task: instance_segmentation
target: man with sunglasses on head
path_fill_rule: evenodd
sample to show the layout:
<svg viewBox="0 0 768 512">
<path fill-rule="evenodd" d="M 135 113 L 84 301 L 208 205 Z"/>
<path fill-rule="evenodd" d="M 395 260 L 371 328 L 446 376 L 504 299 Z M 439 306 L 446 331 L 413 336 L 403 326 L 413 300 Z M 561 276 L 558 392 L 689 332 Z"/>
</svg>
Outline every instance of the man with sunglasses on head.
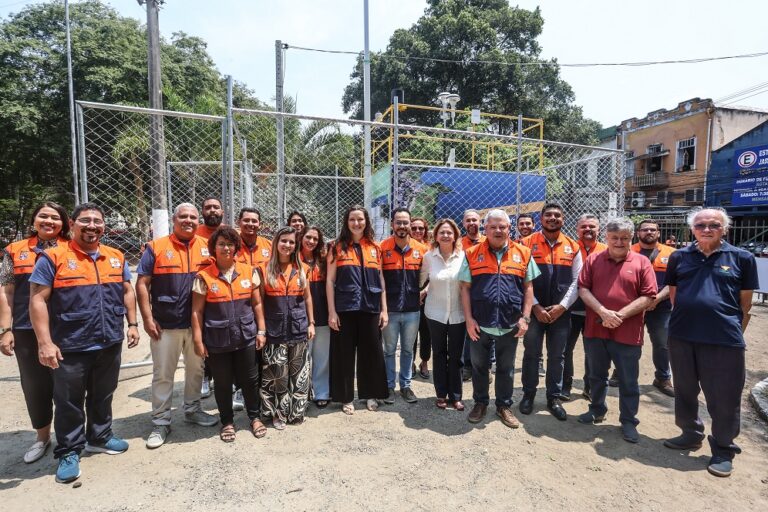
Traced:
<svg viewBox="0 0 768 512">
<path fill-rule="evenodd" d="M 669 346 L 672 371 L 675 377 L 675 423 L 682 431 L 681 435 L 663 442 L 666 447 L 676 450 L 694 450 L 700 448 L 704 439 L 704 426 L 699 414 L 699 392 L 703 391 L 712 424 L 712 432 L 708 439 L 712 454 L 708 467 L 709 473 L 721 477 L 731 476 L 733 458 L 742 450 L 733 442 L 740 432 L 740 412 L 742 393 L 745 382 L 745 341 L 743 333 L 748 323 L 754 289 L 759 289 L 756 259 L 752 254 L 724 241 L 731 220 L 722 208 L 707 208 L 693 210 L 687 218 L 696 240 L 694 244 L 674 252 L 669 259 L 665 280 L 673 307 L 669 327 Z"/>
</svg>

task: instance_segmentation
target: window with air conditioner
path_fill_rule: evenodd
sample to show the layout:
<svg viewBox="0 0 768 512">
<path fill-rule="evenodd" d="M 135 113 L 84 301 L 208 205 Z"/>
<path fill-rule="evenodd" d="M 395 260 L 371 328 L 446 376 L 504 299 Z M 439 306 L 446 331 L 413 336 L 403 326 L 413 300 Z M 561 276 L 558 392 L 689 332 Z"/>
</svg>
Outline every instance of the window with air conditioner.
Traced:
<svg viewBox="0 0 768 512">
<path fill-rule="evenodd" d="M 695 158 L 696 138 L 692 136 L 691 138 L 678 141 L 677 143 L 676 166 L 676 172 L 683 172 L 690 171 L 695 169 Z"/>
<path fill-rule="evenodd" d="M 685 202 L 699 202 L 703 201 L 703 188 L 696 188 L 694 189 L 685 189 Z"/>
<path fill-rule="evenodd" d="M 652 156 L 646 160 L 646 173 L 658 172 L 662 170 L 662 156 Z M 655 144 L 647 146 L 647 155 L 656 155 L 662 153 L 663 149 L 662 144 Z"/>
</svg>

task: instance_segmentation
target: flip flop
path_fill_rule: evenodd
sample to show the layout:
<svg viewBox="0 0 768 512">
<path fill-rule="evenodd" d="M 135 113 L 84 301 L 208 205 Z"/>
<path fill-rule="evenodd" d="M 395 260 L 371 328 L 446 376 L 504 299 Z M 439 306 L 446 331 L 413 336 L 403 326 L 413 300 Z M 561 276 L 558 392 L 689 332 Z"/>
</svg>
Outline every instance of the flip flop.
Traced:
<svg viewBox="0 0 768 512">
<path fill-rule="evenodd" d="M 316 405 L 319 409 L 323 409 L 327 407 L 329 403 L 329 401 L 327 400 L 318 400 L 314 403 L 316 403 Z"/>
</svg>

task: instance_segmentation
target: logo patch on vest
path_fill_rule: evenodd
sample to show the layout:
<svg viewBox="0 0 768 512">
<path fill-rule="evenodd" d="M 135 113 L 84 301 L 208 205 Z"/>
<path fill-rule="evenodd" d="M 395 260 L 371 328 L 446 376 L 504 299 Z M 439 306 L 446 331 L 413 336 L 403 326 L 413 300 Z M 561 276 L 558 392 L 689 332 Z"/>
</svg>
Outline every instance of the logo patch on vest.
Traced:
<svg viewBox="0 0 768 512">
<path fill-rule="evenodd" d="M 572 254 L 573 252 L 573 248 L 567 245 L 563 248 L 564 253 L 567 254 Z"/>
<path fill-rule="evenodd" d="M 373 258 L 377 258 L 377 250 L 374 248 L 373 247 L 370 251 L 371 257 Z"/>
<path fill-rule="evenodd" d="M 413 253 L 413 257 L 417 259 L 420 258 L 420 251 L 418 250 L 414 250 Z"/>
<path fill-rule="evenodd" d="M 662 264 L 667 264 L 669 260 L 669 258 L 667 257 L 663 257 L 659 259 Z"/>
<path fill-rule="evenodd" d="M 174 255 L 173 251 L 169 249 L 165 253 L 166 259 L 170 260 L 173 259 L 173 255 Z"/>
<path fill-rule="evenodd" d="M 201 247 L 201 255 L 204 257 L 209 257 L 210 255 L 209 251 L 207 247 Z"/>
<path fill-rule="evenodd" d="M 213 283 L 210 288 L 211 292 L 216 293 L 218 293 L 219 289 L 217 283 Z"/>
<path fill-rule="evenodd" d="M 513 254 L 512 257 L 512 261 L 516 263 L 521 263 L 522 261 L 521 257 L 517 254 Z"/>
<path fill-rule="evenodd" d="M 19 260 L 23 261 L 29 258 L 29 252 L 27 251 L 21 251 L 19 255 Z"/>
<path fill-rule="evenodd" d="M 392 252 L 391 250 L 387 250 L 385 254 L 386 259 L 387 258 L 391 258 L 392 256 Z"/>
<path fill-rule="evenodd" d="M 248 279 L 244 279 L 240 281 L 240 283 L 242 288 L 247 288 L 245 289 L 251 288 L 251 281 Z"/>
<path fill-rule="evenodd" d="M 110 258 L 110 264 L 112 268 L 120 268 L 121 265 L 120 262 L 119 258 Z"/>
<path fill-rule="evenodd" d="M 268 258 L 270 255 L 269 249 L 262 248 L 262 256 Z"/>
<path fill-rule="evenodd" d="M 77 269 L 77 261 L 73 259 L 68 259 L 67 261 L 67 265 L 68 269 L 73 270 Z"/>
<path fill-rule="evenodd" d="M 721 273 L 728 274 L 731 267 L 730 266 L 722 265 L 720 266 L 721 272 Z"/>
<path fill-rule="evenodd" d="M 481 254 L 479 255 L 478 256 L 478 262 L 483 262 L 484 260 L 484 256 L 485 255 Z"/>
</svg>

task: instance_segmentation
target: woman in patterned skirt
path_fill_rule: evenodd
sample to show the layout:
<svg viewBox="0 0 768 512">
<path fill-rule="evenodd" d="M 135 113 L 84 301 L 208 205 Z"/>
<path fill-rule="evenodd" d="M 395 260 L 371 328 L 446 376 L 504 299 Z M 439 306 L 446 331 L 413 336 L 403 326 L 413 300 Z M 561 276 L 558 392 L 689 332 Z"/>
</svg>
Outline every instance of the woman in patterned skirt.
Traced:
<svg viewBox="0 0 768 512">
<path fill-rule="evenodd" d="M 266 321 L 267 343 L 262 354 L 262 381 L 260 390 L 262 402 L 262 416 L 272 417 L 272 424 L 278 430 L 284 429 L 287 423 L 299 424 L 303 422 L 311 386 L 311 363 L 308 345 L 315 333 L 312 302 L 307 267 L 300 262 L 296 229 L 285 227 L 278 231 L 273 241 L 270 259 L 260 270 L 262 274 L 262 296 Z"/>
</svg>

